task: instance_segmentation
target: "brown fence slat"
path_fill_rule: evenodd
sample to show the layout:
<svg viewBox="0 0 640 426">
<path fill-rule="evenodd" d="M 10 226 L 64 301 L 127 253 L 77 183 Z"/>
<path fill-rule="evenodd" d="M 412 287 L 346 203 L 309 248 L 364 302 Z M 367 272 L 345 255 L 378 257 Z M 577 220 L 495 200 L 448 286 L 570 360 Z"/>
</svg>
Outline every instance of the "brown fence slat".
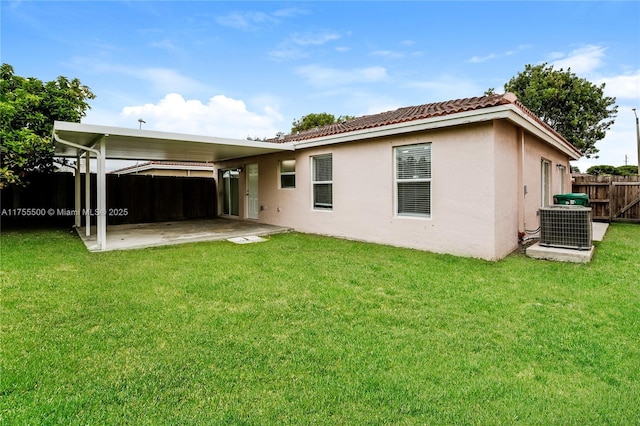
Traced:
<svg viewBox="0 0 640 426">
<path fill-rule="evenodd" d="M 573 177 L 573 186 L 572 191 L 577 192 L 586 193 L 589 198 L 592 209 L 592 216 L 594 220 L 599 220 L 612 221 L 616 220 L 635 221 L 640 221 L 640 176 L 603 176 L 577 175 Z"/>
<path fill-rule="evenodd" d="M 107 174 L 107 204 L 110 214 L 107 220 L 108 225 L 157 222 L 217 217 L 216 181 L 212 178 L 155 176 L 145 175 L 115 175 Z M 24 188 L 6 188 L 0 191 L 0 209 L 2 213 L 2 225 L 55 225 L 72 226 L 74 222 L 73 210 L 75 207 L 74 178 L 71 173 L 55 173 L 48 175 L 34 175 L 29 178 L 31 184 Z M 91 209 L 96 210 L 96 175 L 91 175 L 92 198 Z M 85 205 L 84 174 L 81 180 L 82 210 Z M 30 212 L 28 216 L 20 212 Z"/>
</svg>

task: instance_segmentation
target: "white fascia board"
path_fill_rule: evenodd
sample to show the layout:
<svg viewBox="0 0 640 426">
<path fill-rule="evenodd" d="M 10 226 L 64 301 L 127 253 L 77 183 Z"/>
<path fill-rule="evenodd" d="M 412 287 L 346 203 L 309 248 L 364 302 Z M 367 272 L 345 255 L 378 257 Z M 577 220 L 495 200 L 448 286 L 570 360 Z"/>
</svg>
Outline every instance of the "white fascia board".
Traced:
<svg viewBox="0 0 640 426">
<path fill-rule="evenodd" d="M 287 143 L 279 144 L 268 142 L 197 135 L 138 129 L 106 126 L 90 124 L 54 121 L 54 132 L 59 131 L 68 131 L 80 133 L 87 133 L 106 136 L 120 136 L 144 139 L 154 139 L 174 141 L 197 142 L 224 145 L 274 149 L 289 150 L 294 150 L 292 144 Z"/>
<path fill-rule="evenodd" d="M 513 105 L 501 105 L 443 116 L 403 122 L 379 127 L 320 137 L 307 141 L 293 142 L 296 149 L 301 149 L 374 138 L 383 137 L 468 124 L 484 122 L 499 119 L 507 119 L 522 127 L 563 152 L 573 159 L 579 159 L 581 154 L 565 141 Z"/>
</svg>

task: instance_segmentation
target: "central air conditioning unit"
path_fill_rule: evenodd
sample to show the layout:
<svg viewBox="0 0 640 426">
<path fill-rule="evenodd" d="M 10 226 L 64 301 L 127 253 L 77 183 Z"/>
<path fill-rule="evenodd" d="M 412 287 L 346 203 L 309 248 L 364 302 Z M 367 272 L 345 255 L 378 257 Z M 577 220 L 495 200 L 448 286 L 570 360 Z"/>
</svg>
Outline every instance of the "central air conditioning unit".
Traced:
<svg viewBox="0 0 640 426">
<path fill-rule="evenodd" d="M 553 205 L 555 206 L 544 207 L 540 209 L 541 239 L 539 244 L 542 246 L 583 250 L 589 250 L 592 246 L 592 231 L 591 208 L 577 205 Z"/>
</svg>

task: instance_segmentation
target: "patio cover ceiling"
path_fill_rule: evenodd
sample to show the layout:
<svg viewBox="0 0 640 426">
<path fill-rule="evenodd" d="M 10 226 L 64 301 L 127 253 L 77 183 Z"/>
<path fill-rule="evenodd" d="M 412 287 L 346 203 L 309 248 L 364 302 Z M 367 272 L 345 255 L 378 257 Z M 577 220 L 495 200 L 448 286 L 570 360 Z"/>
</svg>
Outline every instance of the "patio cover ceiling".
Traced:
<svg viewBox="0 0 640 426">
<path fill-rule="evenodd" d="M 267 142 L 183 134 L 164 132 L 55 121 L 53 132 L 57 140 L 55 147 L 55 155 L 62 157 L 76 157 L 80 147 L 91 148 L 104 138 L 105 139 L 105 159 L 212 162 L 245 157 L 269 153 L 294 150 L 293 144 L 279 144 Z M 61 141 L 71 142 L 78 147 L 65 144 Z"/>
</svg>

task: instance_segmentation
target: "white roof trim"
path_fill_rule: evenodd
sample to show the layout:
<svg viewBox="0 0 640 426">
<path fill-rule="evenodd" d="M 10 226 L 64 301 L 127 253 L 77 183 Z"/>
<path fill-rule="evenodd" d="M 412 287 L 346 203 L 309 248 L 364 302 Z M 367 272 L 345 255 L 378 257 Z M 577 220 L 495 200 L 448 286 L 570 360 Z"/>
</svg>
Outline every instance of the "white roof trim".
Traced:
<svg viewBox="0 0 640 426">
<path fill-rule="evenodd" d="M 57 137 L 55 156 L 72 157 L 85 150 L 91 150 L 93 145 L 104 137 L 106 152 L 106 158 L 111 159 L 173 161 L 212 162 L 277 152 L 294 150 L 293 144 L 279 144 L 268 142 L 246 140 L 145 130 L 55 121 L 53 132 Z"/>
</svg>

